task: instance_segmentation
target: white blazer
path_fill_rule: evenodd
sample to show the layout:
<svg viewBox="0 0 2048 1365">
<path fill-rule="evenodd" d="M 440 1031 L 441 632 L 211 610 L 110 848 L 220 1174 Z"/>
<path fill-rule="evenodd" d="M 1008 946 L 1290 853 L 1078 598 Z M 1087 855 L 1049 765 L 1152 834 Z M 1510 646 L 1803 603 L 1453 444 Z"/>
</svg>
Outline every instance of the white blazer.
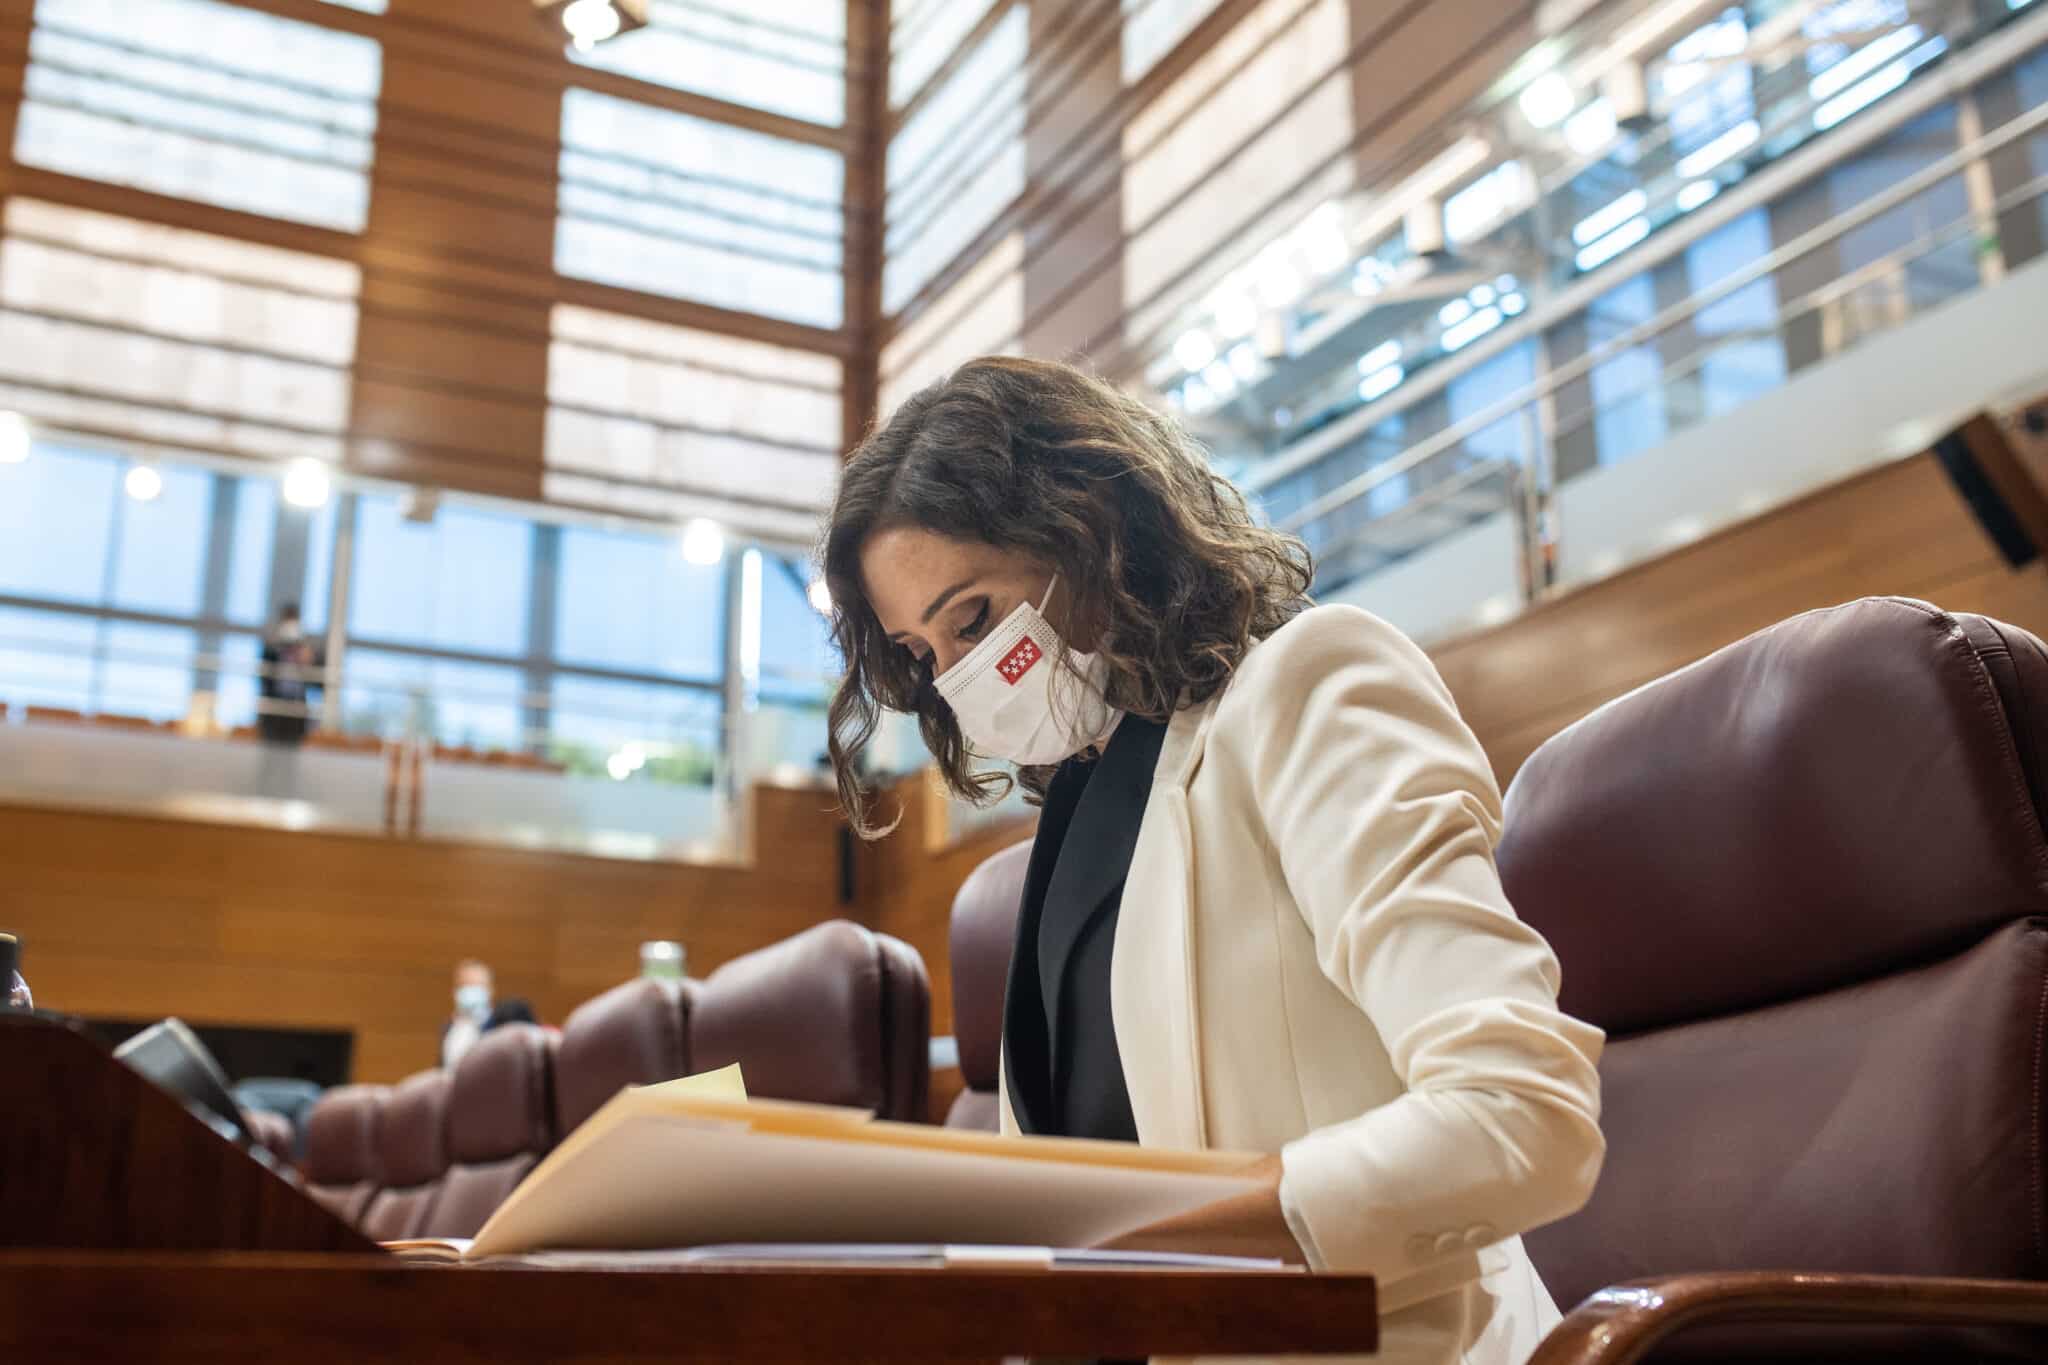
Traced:
<svg viewBox="0 0 2048 1365">
<path fill-rule="evenodd" d="M 1577 1210 L 1590 1194 L 1605 1152 L 1598 1121 L 1601 1032 L 1557 1010 L 1558 965 L 1546 942 L 1507 905 L 1493 862 L 1502 804 L 1489 764 L 1427 656 L 1391 626 L 1354 607 L 1310 609 L 1250 650 L 1223 694 L 1177 713 L 1168 726 L 1122 896 L 1113 949 L 1112 1016 L 1138 1134 L 1144 1145 L 1281 1153 L 1283 1211 L 1313 1269 L 1375 1275 L 1382 1311 L 1380 1365 L 1519 1365 L 1558 1317 L 1517 1235 Z M 1017 1132 L 1003 1081 L 1002 1130 Z"/>
</svg>

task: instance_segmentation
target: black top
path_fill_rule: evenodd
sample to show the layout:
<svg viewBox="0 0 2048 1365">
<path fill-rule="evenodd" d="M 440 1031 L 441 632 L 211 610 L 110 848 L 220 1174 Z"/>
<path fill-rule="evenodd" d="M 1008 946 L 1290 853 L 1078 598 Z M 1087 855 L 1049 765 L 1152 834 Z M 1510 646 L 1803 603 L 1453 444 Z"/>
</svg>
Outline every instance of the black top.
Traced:
<svg viewBox="0 0 2048 1365">
<path fill-rule="evenodd" d="M 1024 1133 L 1128 1141 L 1138 1140 L 1111 1016 L 1111 961 L 1121 897 L 1165 732 L 1165 725 L 1126 715 L 1098 761 L 1070 760 L 1059 768 L 1048 787 L 1024 887 L 1008 984 L 1004 1028 L 1009 1100 Z"/>
</svg>

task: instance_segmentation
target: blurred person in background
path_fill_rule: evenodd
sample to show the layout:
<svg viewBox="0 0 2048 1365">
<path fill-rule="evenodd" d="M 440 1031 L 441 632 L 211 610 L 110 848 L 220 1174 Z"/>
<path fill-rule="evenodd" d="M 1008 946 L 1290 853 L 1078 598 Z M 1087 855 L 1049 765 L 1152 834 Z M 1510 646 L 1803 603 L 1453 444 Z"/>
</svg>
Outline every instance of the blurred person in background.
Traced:
<svg viewBox="0 0 2048 1365">
<path fill-rule="evenodd" d="M 511 1022 L 536 1022 L 532 1007 L 523 999 L 494 1000 L 494 975 L 487 964 L 472 958 L 458 963 L 454 972 L 453 1013 L 444 1027 L 441 1044 L 442 1066 L 452 1069 L 466 1052 L 488 1031 Z"/>
<path fill-rule="evenodd" d="M 295 745 L 303 741 L 308 728 L 308 695 L 317 680 L 312 677 L 323 665 L 321 650 L 302 628 L 300 608 L 296 602 L 283 603 L 262 641 L 261 658 L 263 669 L 258 688 L 265 705 L 258 708 L 258 732 L 267 743 Z"/>
</svg>

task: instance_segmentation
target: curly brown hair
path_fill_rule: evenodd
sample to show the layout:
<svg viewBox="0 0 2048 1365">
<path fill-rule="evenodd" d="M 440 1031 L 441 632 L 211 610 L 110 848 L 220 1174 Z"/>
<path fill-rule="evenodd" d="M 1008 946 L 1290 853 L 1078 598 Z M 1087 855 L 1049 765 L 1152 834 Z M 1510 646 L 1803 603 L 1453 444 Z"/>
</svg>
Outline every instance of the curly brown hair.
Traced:
<svg viewBox="0 0 2048 1365">
<path fill-rule="evenodd" d="M 978 804 L 997 799 L 1011 788 L 1007 774 L 975 770 L 966 740 L 935 687 L 930 665 L 889 639 L 866 597 L 859 555 L 875 533 L 907 527 L 1023 553 L 1055 568 L 1076 593 L 1073 610 L 1098 636 L 1094 651 L 1109 663 L 1108 701 L 1124 711 L 1157 720 L 1218 694 L 1251 645 L 1309 606 L 1312 561 L 1302 541 L 1257 524 L 1239 491 L 1211 467 L 1197 443 L 1178 423 L 1111 385 L 1070 366 L 1021 358 L 989 357 L 970 362 L 907 401 L 855 451 L 844 469 L 819 556 L 833 605 L 831 631 L 847 670 L 829 708 L 830 752 L 843 805 L 856 831 L 870 839 L 889 830 L 873 823 L 857 768 L 884 709 L 914 714 L 947 788 Z M 1042 796 L 1053 768 L 1022 768 L 1016 778 L 1034 799 Z"/>
</svg>

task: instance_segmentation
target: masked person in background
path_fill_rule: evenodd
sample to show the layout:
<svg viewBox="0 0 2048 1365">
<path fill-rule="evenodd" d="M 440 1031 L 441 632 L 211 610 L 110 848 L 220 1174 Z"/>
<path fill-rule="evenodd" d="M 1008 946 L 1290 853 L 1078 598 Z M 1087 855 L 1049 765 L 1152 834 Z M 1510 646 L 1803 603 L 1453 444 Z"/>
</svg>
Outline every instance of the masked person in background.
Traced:
<svg viewBox="0 0 2048 1365">
<path fill-rule="evenodd" d="M 534 1012 L 525 1000 L 514 998 L 495 1003 L 493 973 L 488 965 L 476 959 L 467 959 L 457 964 L 454 974 L 454 1013 L 444 1028 L 441 1045 L 443 1068 L 452 1069 L 483 1034 L 503 1024 L 514 1022 L 535 1022 Z"/>
<path fill-rule="evenodd" d="M 1507 903 L 1493 864 L 1502 806 L 1490 765 L 1425 655 L 1389 625 L 1354 607 L 1313 607 L 1306 547 L 1261 525 L 1175 420 L 1068 366 L 991 357 L 973 362 L 906 402 L 845 465 L 822 551 L 836 642 L 849 670 L 831 706 L 840 796 L 859 832 L 881 835 L 855 766 L 884 709 L 914 714 L 946 785 L 965 799 L 998 796 L 1011 778 L 983 764 L 1001 760 L 1042 806 L 1009 969 L 1000 1096 L 1004 1131 L 1265 1153 L 1259 1190 L 1123 1239 L 1121 1247 L 1266 1256 L 1379 1279 L 1382 1365 L 1516 1365 L 1559 1317 L 1518 1236 L 1580 1207 L 1600 1170 L 1598 1030 L 1559 1012 L 1557 960 Z"/>
</svg>

